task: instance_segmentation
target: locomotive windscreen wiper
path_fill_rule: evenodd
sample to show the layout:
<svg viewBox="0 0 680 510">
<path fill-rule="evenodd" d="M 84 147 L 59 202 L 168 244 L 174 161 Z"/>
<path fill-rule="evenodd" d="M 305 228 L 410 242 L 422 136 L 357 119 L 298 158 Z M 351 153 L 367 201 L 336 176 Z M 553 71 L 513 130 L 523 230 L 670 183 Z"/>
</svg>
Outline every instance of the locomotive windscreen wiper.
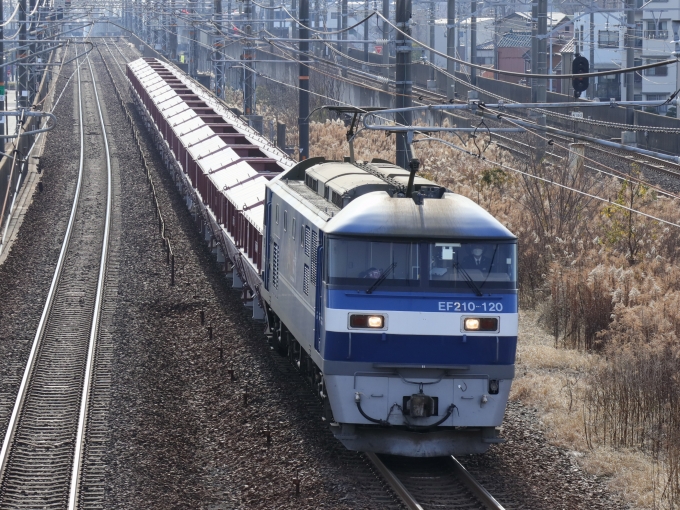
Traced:
<svg viewBox="0 0 680 510">
<path fill-rule="evenodd" d="M 474 290 L 477 296 L 482 296 L 483 294 L 472 278 L 470 276 L 465 269 L 462 268 L 457 262 L 453 262 L 454 267 L 462 274 L 465 279 L 466 283 Z"/>
<path fill-rule="evenodd" d="M 371 294 L 389 275 L 396 266 L 398 264 L 394 261 L 380 276 L 366 291 L 367 294 Z"/>
</svg>

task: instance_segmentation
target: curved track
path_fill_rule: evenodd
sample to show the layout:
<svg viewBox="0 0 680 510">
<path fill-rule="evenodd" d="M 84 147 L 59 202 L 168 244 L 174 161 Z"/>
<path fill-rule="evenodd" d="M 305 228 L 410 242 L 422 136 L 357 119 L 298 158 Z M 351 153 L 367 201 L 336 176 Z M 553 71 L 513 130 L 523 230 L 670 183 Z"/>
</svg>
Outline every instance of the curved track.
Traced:
<svg viewBox="0 0 680 510">
<path fill-rule="evenodd" d="M 504 510 L 502 506 L 480 485 L 454 457 L 422 458 L 411 458 L 370 454 L 365 454 L 386 480 L 409 510 L 457 509 Z"/>
<path fill-rule="evenodd" d="M 0 453 L 0 508 L 75 508 L 77 504 L 81 465 L 85 444 L 90 386 L 94 369 L 106 275 L 112 206 L 111 163 L 105 125 L 92 66 L 88 60 L 76 62 L 80 151 L 78 181 L 68 226 L 57 265 Z"/>
</svg>

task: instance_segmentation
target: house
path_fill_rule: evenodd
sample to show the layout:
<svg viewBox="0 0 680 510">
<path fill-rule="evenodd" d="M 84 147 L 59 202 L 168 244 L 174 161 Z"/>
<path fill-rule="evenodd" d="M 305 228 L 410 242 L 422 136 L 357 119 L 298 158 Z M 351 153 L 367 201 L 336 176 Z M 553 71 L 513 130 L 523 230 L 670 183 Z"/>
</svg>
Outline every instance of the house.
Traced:
<svg viewBox="0 0 680 510">
<path fill-rule="evenodd" d="M 672 0 L 662 3 L 657 0 L 645 5 L 642 11 L 642 19 L 636 23 L 636 43 L 640 50 L 635 63 L 637 65 L 646 64 L 669 59 L 671 53 L 674 49 L 672 28 L 671 23 L 672 19 L 679 19 L 680 0 Z M 665 101 L 678 88 L 677 79 L 677 64 L 668 66 L 658 67 L 644 70 L 640 73 L 636 73 L 636 88 L 635 93 L 636 99 Z M 669 105 L 664 105 L 654 110 L 656 113 L 665 114 Z"/>
<path fill-rule="evenodd" d="M 456 47 L 457 57 L 468 62 L 470 61 L 471 55 L 470 47 L 471 41 L 471 18 L 466 18 L 457 23 L 456 28 L 458 39 Z M 494 34 L 494 18 L 486 17 L 478 17 L 476 26 L 477 44 L 493 40 Z M 435 50 L 447 54 L 447 18 L 435 20 Z M 438 55 L 435 55 L 435 64 L 446 69 L 446 59 Z M 478 54 L 478 60 L 481 55 Z"/>
<path fill-rule="evenodd" d="M 530 52 L 532 39 L 531 32 L 512 32 L 501 37 L 496 46 L 498 66 L 496 67 L 500 70 L 510 71 L 520 73 L 526 73 L 529 69 L 527 67 L 526 55 Z M 515 83 L 519 83 L 522 78 L 514 76 L 499 74 L 499 80 Z"/>
</svg>

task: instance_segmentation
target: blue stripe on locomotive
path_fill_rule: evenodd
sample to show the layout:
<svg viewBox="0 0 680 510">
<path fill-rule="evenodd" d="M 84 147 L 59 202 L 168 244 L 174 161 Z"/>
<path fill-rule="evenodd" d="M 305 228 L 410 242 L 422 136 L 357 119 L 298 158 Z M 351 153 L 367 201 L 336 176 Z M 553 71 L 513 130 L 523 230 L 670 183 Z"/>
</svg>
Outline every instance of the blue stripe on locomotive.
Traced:
<svg viewBox="0 0 680 510">
<path fill-rule="evenodd" d="M 364 333 L 351 331 L 351 350 L 350 348 L 350 332 L 326 332 L 323 357 L 327 361 L 339 361 L 449 365 L 469 364 L 474 365 L 514 365 L 517 342 L 517 337 L 445 335 L 408 335 Z"/>
</svg>

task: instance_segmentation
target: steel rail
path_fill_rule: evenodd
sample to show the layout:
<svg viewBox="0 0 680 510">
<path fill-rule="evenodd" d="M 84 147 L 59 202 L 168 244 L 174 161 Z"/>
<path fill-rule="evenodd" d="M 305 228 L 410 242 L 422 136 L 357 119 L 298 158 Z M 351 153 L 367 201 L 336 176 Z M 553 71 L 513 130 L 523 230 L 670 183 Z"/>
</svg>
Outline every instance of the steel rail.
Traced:
<svg viewBox="0 0 680 510">
<path fill-rule="evenodd" d="M 112 208 L 112 173 L 110 151 L 101 105 L 91 61 L 87 58 L 94 91 L 106 154 L 107 176 L 107 199 L 105 225 L 97 287 L 93 315 L 83 387 L 74 455 L 68 506 L 69 510 L 77 509 L 80 474 L 82 467 L 82 459 L 87 421 L 87 412 L 89 405 L 89 399 L 99 327 L 104 289 L 108 254 Z"/>
<path fill-rule="evenodd" d="M 28 390 L 29 380 L 35 364 L 36 358 L 45 330 L 49 313 L 52 307 L 56 291 L 64 265 L 67 251 L 72 234 L 82 186 L 84 162 L 84 134 L 82 104 L 82 94 L 79 80 L 78 84 L 79 106 L 80 152 L 78 179 L 74 199 L 70 216 L 56 268 L 39 323 L 19 389 L 17 397 L 8 425 L 0 454 L 0 487 L 3 480 L 9 459 L 10 448 L 17 428 L 20 413 Z"/>
<path fill-rule="evenodd" d="M 459 478 L 478 499 L 490 510 L 504 510 L 504 508 L 482 485 L 478 483 L 459 461 L 455 457 L 451 456 L 450 458 L 453 466 L 453 470 Z"/>
<path fill-rule="evenodd" d="M 379 458 L 375 453 L 369 452 L 365 454 L 367 457 L 385 479 L 409 510 L 424 510 L 423 508 L 415 499 L 397 477 Z"/>
<path fill-rule="evenodd" d="M 482 505 L 488 510 L 505 510 L 503 506 L 482 486 L 478 483 L 466 469 L 452 455 L 449 459 L 449 463 L 452 472 L 455 476 L 462 484 L 477 500 Z M 364 453 L 395 492 L 409 510 L 426 510 L 415 498 L 394 472 L 374 453 Z"/>
</svg>

